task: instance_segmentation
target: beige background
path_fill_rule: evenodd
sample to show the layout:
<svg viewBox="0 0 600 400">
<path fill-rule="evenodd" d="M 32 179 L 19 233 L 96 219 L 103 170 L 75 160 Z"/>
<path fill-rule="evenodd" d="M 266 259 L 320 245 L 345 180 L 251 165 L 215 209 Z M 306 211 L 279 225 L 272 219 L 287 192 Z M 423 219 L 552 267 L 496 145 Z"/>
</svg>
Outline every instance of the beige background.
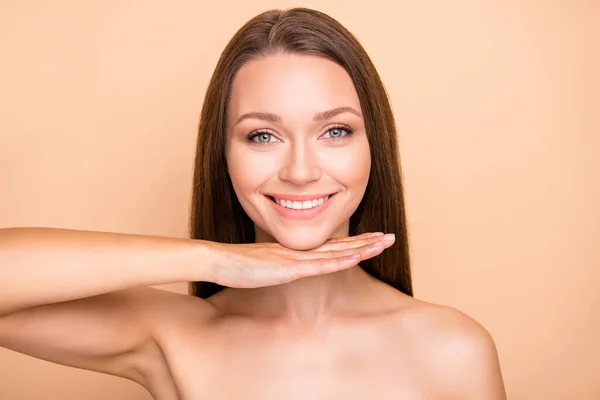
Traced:
<svg viewBox="0 0 600 400">
<path fill-rule="evenodd" d="M 179 236 L 185 236 L 196 126 L 204 91 L 219 54 L 233 33 L 253 15 L 270 8 L 309 6 L 331 14 L 354 32 L 369 52 L 389 91 L 399 126 L 411 232 L 416 297 L 454 306 L 478 319 L 496 337 L 509 399 L 600 399 L 600 297 L 596 293 L 600 278 L 599 222 L 600 120 L 600 2 L 596 1 L 347 1 L 132 1 L 0 0 L 0 226 L 44 226 Z M 54 365 L 0 349 L 0 399 L 150 399 L 144 389 L 119 378 Z M 184 284 L 169 288 L 184 291 Z"/>
</svg>

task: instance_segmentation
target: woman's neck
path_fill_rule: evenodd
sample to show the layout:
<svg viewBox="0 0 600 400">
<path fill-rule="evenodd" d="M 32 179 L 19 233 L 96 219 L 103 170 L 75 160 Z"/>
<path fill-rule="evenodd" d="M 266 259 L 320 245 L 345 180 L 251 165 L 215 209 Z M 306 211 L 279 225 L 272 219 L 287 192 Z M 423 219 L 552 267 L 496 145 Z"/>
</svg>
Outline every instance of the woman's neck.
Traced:
<svg viewBox="0 0 600 400">
<path fill-rule="evenodd" d="M 381 288 L 386 285 L 379 281 L 358 266 L 352 268 L 332 273 L 303 278 L 285 284 L 251 289 L 226 289 L 211 299 L 212 303 L 230 313 L 249 316 L 255 318 L 264 318 L 276 320 L 291 324 L 312 325 L 333 319 L 337 317 L 370 313 L 381 308 Z M 274 238 L 263 231 L 255 227 L 256 242 L 277 242 Z M 349 221 L 332 233 L 331 238 L 348 237 Z"/>
<path fill-rule="evenodd" d="M 232 313 L 245 315 L 257 318 L 264 318 L 283 321 L 292 324 L 314 324 L 345 315 L 355 315 L 373 308 L 374 301 L 376 297 L 376 289 L 381 283 L 372 277 L 359 267 L 354 267 L 349 269 L 327 274 L 303 278 L 289 283 L 273 286 L 251 289 L 225 289 L 222 297 L 225 302 L 224 306 Z"/>
</svg>

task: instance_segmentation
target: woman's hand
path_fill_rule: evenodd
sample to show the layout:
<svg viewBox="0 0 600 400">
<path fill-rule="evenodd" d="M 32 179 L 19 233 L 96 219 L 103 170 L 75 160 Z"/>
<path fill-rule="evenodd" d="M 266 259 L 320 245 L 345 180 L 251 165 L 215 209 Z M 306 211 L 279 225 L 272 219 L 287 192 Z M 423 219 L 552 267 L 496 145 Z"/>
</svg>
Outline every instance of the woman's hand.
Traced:
<svg viewBox="0 0 600 400">
<path fill-rule="evenodd" d="M 276 243 L 228 244 L 207 241 L 203 241 L 209 250 L 210 258 L 209 267 L 200 280 L 213 282 L 227 287 L 244 288 L 252 288 L 276 285 L 289 282 L 304 277 L 329 273 L 353 267 L 361 261 L 377 256 L 394 243 L 394 235 L 384 235 L 380 233 L 370 233 L 362 235 L 329 240 L 316 249 L 304 251 L 293 250 Z"/>
</svg>

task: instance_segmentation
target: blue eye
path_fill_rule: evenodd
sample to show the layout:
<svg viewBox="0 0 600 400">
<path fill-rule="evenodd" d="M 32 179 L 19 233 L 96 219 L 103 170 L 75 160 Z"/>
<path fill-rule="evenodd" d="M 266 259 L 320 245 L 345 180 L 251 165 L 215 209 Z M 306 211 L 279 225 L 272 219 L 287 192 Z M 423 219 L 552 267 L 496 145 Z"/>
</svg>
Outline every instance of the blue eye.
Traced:
<svg viewBox="0 0 600 400">
<path fill-rule="evenodd" d="M 273 139 L 275 139 L 274 135 L 271 134 L 267 132 L 257 132 L 255 133 L 250 135 L 248 138 L 253 141 L 259 143 L 263 144 L 267 144 L 276 141 Z"/>
<path fill-rule="evenodd" d="M 348 135 L 353 134 L 354 130 L 346 126 L 336 126 L 331 128 L 327 131 L 325 135 L 329 135 L 328 139 L 329 138 L 336 140 L 334 139 L 341 139 Z"/>
</svg>

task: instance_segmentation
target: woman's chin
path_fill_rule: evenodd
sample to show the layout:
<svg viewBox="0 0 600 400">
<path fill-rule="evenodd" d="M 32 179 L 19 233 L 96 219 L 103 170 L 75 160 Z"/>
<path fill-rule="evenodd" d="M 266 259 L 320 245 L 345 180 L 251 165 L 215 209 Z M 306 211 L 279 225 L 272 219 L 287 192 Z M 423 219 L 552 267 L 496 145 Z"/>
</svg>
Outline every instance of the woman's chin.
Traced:
<svg viewBox="0 0 600 400">
<path fill-rule="evenodd" d="M 281 245 L 290 249 L 302 251 L 315 249 L 326 243 L 330 238 L 347 236 L 347 226 L 342 225 L 336 229 L 335 225 L 325 224 L 318 226 L 301 226 L 285 227 L 275 226 L 270 229 L 262 229 L 257 227 L 256 233 L 257 241 L 274 241 L 280 243 Z"/>
<path fill-rule="evenodd" d="M 310 235 L 277 235 L 275 238 L 279 243 L 285 247 L 295 250 L 310 250 L 319 247 L 325 243 L 329 237 L 328 235 L 318 234 L 314 234 Z"/>
</svg>

